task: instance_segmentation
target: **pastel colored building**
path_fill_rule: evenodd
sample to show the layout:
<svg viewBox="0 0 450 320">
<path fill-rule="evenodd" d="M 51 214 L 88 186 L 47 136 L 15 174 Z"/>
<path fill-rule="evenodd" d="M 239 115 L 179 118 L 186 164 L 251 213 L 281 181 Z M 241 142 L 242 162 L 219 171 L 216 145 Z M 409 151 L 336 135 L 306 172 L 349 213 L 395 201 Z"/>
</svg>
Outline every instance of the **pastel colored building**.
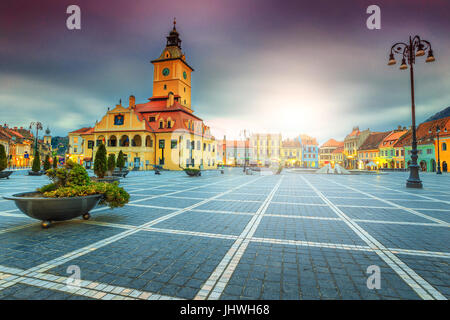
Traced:
<svg viewBox="0 0 450 320">
<path fill-rule="evenodd" d="M 358 166 L 358 150 L 370 134 L 369 128 L 361 132 L 357 126 L 352 129 L 352 132 L 345 137 L 344 142 L 345 166 L 348 169 L 356 169 Z"/>
<path fill-rule="evenodd" d="M 250 140 L 250 145 L 253 147 L 252 162 L 260 166 L 268 166 L 272 162 L 279 162 L 281 155 L 280 156 L 282 142 L 282 138 L 281 134 L 256 133 L 251 135 Z"/>
<path fill-rule="evenodd" d="M 335 139 L 330 139 L 327 141 L 319 147 L 319 167 L 323 167 L 327 164 L 331 164 L 333 160 L 333 151 L 340 146 L 343 145 L 343 142 L 336 141 Z"/>
<path fill-rule="evenodd" d="M 399 125 L 398 129 L 391 132 L 384 138 L 380 145 L 380 155 L 379 160 L 381 168 L 390 169 L 401 169 L 405 168 L 404 155 L 404 150 L 394 146 L 400 138 L 408 132 L 405 127 L 402 129 Z"/>
<path fill-rule="evenodd" d="M 439 122 L 439 120 L 434 120 L 436 121 L 431 121 L 422 123 L 417 127 L 416 131 L 417 143 L 418 157 L 417 162 L 420 167 L 420 171 L 432 172 L 436 172 L 437 165 L 435 155 L 435 136 L 430 132 L 431 128 Z M 405 151 L 405 167 L 408 168 L 412 161 L 411 159 L 412 141 L 412 132 L 410 129 L 408 132 L 398 139 L 398 141 L 393 147 L 398 148 L 402 147 Z"/>
<path fill-rule="evenodd" d="M 345 161 L 344 144 L 342 141 L 339 146 L 332 152 L 332 160 L 331 164 L 333 168 L 337 164 L 342 167 L 344 167 Z"/>
<path fill-rule="evenodd" d="M 312 168 L 318 168 L 319 164 L 319 149 L 318 144 L 316 138 L 311 137 L 305 134 L 301 134 L 298 138 L 302 146 L 302 165 L 303 167 Z"/>
<path fill-rule="evenodd" d="M 438 148 L 438 141 L 436 137 L 434 142 L 435 150 L 435 158 L 437 162 L 439 157 L 440 161 L 441 169 L 442 172 L 450 172 L 450 149 L 449 151 L 450 145 L 450 116 L 442 119 L 434 121 L 430 128 L 429 133 L 435 137 L 439 134 L 439 150 Z M 436 131 L 439 126 L 439 133 Z M 440 151 L 438 155 L 438 150 Z"/>
<path fill-rule="evenodd" d="M 386 132 L 371 132 L 365 140 L 363 144 L 359 147 L 357 153 L 358 165 L 358 169 L 363 170 L 375 170 L 379 169 L 382 165 L 380 159 L 380 146 L 385 138 L 392 132 L 388 131 Z"/>
<path fill-rule="evenodd" d="M 225 154 L 225 160 L 222 159 L 221 163 L 228 166 L 243 166 L 246 164 L 250 164 L 250 160 L 252 159 L 253 155 L 253 147 L 252 149 L 249 140 L 244 141 L 240 140 L 226 140 L 224 141 L 218 141 L 216 145 L 221 146 L 218 150 Z"/>
<path fill-rule="evenodd" d="M 117 155 L 121 150 L 124 154 L 126 159 L 127 167 L 137 170 L 144 170 L 151 169 L 156 165 L 171 170 L 181 170 L 188 167 L 211 169 L 216 167 L 216 142 L 208 127 L 201 118 L 194 114 L 191 104 L 191 74 L 194 70 L 187 62 L 185 54 L 181 51 L 181 40 L 174 21 L 174 26 L 167 39 L 166 45 L 159 57 L 151 62 L 154 68 L 153 79 L 153 93 L 148 102 L 136 104 L 134 95 L 129 96 L 128 105 L 117 104 L 102 117 L 88 133 L 79 133 L 83 138 L 83 150 L 82 154 L 85 164 L 88 164 L 100 144 L 105 144 L 108 153 Z"/>
<path fill-rule="evenodd" d="M 291 167 L 300 167 L 302 163 L 302 147 L 300 141 L 297 139 L 287 139 L 283 141 L 282 140 L 281 155 L 282 163 L 284 166 Z"/>
</svg>

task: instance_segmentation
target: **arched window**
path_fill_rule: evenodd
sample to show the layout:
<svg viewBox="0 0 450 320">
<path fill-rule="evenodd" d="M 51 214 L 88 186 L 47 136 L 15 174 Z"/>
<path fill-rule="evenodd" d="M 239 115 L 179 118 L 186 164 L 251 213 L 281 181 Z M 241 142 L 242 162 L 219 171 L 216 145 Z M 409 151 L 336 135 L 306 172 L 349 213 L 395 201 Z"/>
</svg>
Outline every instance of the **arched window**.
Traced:
<svg viewBox="0 0 450 320">
<path fill-rule="evenodd" d="M 447 150 L 447 146 L 446 143 L 442 143 L 442 151 L 446 151 Z"/>
<path fill-rule="evenodd" d="M 108 146 L 115 147 L 117 146 L 117 139 L 115 135 L 113 135 L 109 138 L 108 142 Z"/>
<path fill-rule="evenodd" d="M 164 124 L 163 120 L 160 120 L 159 125 L 159 129 L 163 129 L 164 128 Z"/>
<path fill-rule="evenodd" d="M 119 145 L 122 146 L 129 146 L 129 137 L 127 135 L 123 135 L 120 140 L 120 141 Z"/>
<path fill-rule="evenodd" d="M 153 147 L 153 141 L 149 135 L 147 135 L 146 138 L 145 146 L 148 147 Z"/>
<path fill-rule="evenodd" d="M 140 135 L 135 135 L 133 138 L 132 142 L 132 146 L 138 147 L 142 146 L 142 140 Z"/>
</svg>

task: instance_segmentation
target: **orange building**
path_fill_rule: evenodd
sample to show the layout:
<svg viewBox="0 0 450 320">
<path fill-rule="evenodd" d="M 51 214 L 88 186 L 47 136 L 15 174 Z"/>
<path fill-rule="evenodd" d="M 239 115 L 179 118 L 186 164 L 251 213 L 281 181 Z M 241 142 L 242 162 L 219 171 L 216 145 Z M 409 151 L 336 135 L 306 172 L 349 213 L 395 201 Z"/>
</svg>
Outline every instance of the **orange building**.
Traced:
<svg viewBox="0 0 450 320">
<path fill-rule="evenodd" d="M 435 137 L 437 136 L 437 129 L 439 126 L 439 149 L 438 144 L 437 138 L 434 139 L 435 152 L 435 156 L 436 162 L 440 159 L 441 172 L 450 172 L 450 149 L 449 151 L 450 143 L 450 116 L 445 118 L 433 121 L 429 129 L 429 133 Z"/>
</svg>

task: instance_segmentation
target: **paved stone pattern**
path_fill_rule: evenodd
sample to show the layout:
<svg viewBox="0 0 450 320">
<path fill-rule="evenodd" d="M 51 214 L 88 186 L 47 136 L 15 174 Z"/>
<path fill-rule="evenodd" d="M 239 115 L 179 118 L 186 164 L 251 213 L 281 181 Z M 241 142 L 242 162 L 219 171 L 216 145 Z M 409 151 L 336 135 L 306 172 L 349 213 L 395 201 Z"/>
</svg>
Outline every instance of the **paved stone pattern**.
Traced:
<svg viewBox="0 0 450 320">
<path fill-rule="evenodd" d="M 425 188 L 421 190 L 406 189 L 403 185 L 408 173 L 392 173 L 380 176 L 364 175 L 352 176 L 297 174 L 285 170 L 281 175 L 244 175 L 240 169 L 227 169 L 224 175 L 217 171 L 208 171 L 198 178 L 187 177 L 183 172 L 163 172 L 159 176 L 149 172 L 132 172 L 120 183 L 131 195 L 130 203 L 122 208 L 112 209 L 99 207 L 93 210 L 89 221 L 78 219 L 53 224 L 49 230 L 41 229 L 40 222 L 23 215 L 12 202 L 0 199 L 0 299 L 195 299 L 287 299 L 448 299 L 450 295 L 450 175 L 421 174 Z M 27 176 L 24 171 L 16 171 L 9 180 L 0 179 L 0 195 L 31 190 L 48 182 L 48 178 Z M 376 266 L 380 269 L 381 289 L 368 289 L 368 266 Z M 79 266 L 81 273 L 81 284 L 74 288 L 66 284 L 70 277 L 69 266 Z"/>
</svg>

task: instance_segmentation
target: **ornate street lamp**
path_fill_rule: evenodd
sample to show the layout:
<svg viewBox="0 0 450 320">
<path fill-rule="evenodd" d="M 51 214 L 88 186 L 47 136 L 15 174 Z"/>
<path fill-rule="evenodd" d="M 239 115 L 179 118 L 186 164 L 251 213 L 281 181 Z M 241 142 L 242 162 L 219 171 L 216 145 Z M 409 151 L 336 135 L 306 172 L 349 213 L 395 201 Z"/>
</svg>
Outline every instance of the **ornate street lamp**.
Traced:
<svg viewBox="0 0 450 320">
<path fill-rule="evenodd" d="M 438 174 L 442 174 L 440 163 L 440 148 L 439 137 L 440 129 L 439 124 L 436 128 L 437 147 L 438 151 L 438 164 L 436 173 Z M 429 131 L 430 135 L 432 132 L 431 128 Z"/>
<path fill-rule="evenodd" d="M 43 129 L 42 123 L 38 122 L 31 122 L 29 128 L 31 130 L 32 130 L 34 126 L 36 129 L 35 146 L 35 156 L 38 151 L 38 131 Z"/>
<path fill-rule="evenodd" d="M 419 177 L 419 166 L 417 163 L 418 155 L 416 134 L 415 113 L 414 81 L 414 75 L 413 66 L 415 63 L 416 57 L 424 56 L 426 51 L 428 51 L 426 62 L 431 62 L 435 61 L 430 42 L 422 39 L 418 35 L 409 38 L 409 43 L 398 42 L 391 47 L 388 65 L 392 65 L 397 64 L 393 54 L 398 54 L 402 56 L 402 62 L 400 66 L 400 70 L 406 70 L 410 65 L 411 96 L 412 102 L 411 106 L 412 114 L 412 145 L 411 158 L 412 162 L 410 166 L 410 175 L 405 186 L 412 188 L 422 188 L 422 183 Z"/>
</svg>

